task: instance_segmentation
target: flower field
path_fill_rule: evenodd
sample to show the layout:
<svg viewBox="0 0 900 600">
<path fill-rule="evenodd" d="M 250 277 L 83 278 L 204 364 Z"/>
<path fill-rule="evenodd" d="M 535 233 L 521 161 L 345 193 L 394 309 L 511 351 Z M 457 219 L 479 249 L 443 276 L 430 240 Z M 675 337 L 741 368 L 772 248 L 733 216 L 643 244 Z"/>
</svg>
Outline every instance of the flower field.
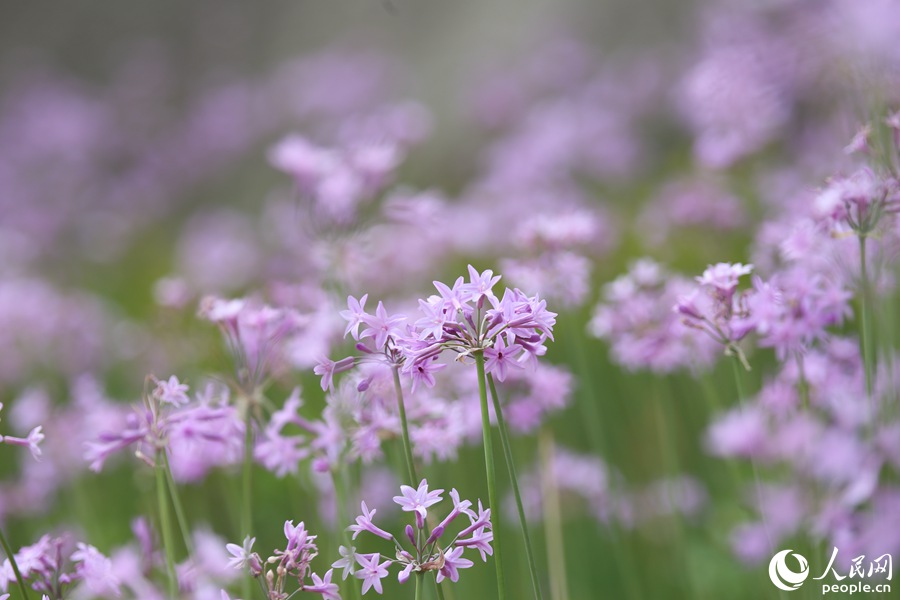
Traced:
<svg viewBox="0 0 900 600">
<path fill-rule="evenodd" d="M 154 3 L 118 2 L 0 7 L 0 596 L 0 599 L 252 600 L 397 598 L 447 600 L 891 597 L 893 557 L 900 557 L 900 289 L 900 4 L 890 0 L 625 2 L 435 3 L 414 0 Z"/>
</svg>

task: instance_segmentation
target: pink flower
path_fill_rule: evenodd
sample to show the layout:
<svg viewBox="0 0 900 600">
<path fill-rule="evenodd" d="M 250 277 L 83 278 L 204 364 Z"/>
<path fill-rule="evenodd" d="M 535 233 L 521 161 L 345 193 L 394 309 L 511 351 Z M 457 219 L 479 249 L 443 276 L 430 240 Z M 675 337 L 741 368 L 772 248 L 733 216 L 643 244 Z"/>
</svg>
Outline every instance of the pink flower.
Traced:
<svg viewBox="0 0 900 600">
<path fill-rule="evenodd" d="M 401 333 L 400 326 L 407 318 L 402 315 L 388 315 L 384 306 L 380 300 L 374 315 L 364 315 L 363 320 L 368 327 L 362 332 L 361 337 L 373 337 L 375 342 L 376 348 L 380 350 L 385 346 L 388 338 Z"/>
<path fill-rule="evenodd" d="M 387 566 L 391 565 L 393 561 L 387 560 L 379 564 L 380 554 L 374 553 L 372 554 L 357 554 L 356 559 L 362 568 L 355 573 L 355 577 L 363 580 L 362 593 L 365 594 L 369 589 L 374 588 L 377 593 L 383 594 L 381 579 L 388 576 Z"/>
<path fill-rule="evenodd" d="M 401 496 L 394 496 L 393 501 L 399 505 L 403 511 L 411 512 L 414 511 L 420 514 L 424 520 L 427 515 L 427 508 L 441 501 L 441 494 L 444 490 L 440 489 L 429 492 L 426 479 L 422 479 L 417 489 L 414 489 L 406 485 L 401 486 Z"/>
<path fill-rule="evenodd" d="M 486 372 L 495 374 L 497 379 L 502 382 L 505 381 L 510 368 L 514 368 L 521 369 L 525 367 L 514 358 L 521 352 L 522 348 L 521 344 L 512 344 L 507 346 L 503 339 L 503 336 L 498 336 L 493 346 L 484 350 Z"/>
<path fill-rule="evenodd" d="M 89 590 L 94 594 L 101 596 L 114 595 L 118 597 L 120 584 L 118 577 L 115 575 L 112 562 L 109 558 L 102 554 L 93 546 L 78 542 L 76 551 L 71 556 L 71 560 L 76 563 L 75 576 L 82 580 Z"/>
<path fill-rule="evenodd" d="M 0 436 L 0 442 L 4 443 L 28 448 L 35 460 L 39 460 L 42 453 L 39 447 L 45 436 L 42 432 L 42 426 L 36 426 L 29 434 L 26 438 L 21 438 L 10 436 Z"/>
<path fill-rule="evenodd" d="M 352 296 L 348 296 L 347 301 L 348 305 L 348 309 L 339 313 L 341 317 L 349 322 L 343 335 L 352 334 L 353 338 L 359 340 L 359 327 L 369 315 L 365 310 L 365 304 L 369 294 L 365 294 L 358 300 Z"/>
<path fill-rule="evenodd" d="M 458 569 L 471 568 L 474 564 L 472 561 L 461 556 L 465 548 L 457 546 L 448 552 L 444 552 L 444 565 L 439 571 L 436 577 L 437 582 L 440 583 L 443 579 L 448 578 L 453 582 L 457 582 L 459 578 Z"/>
<path fill-rule="evenodd" d="M 362 514 L 356 517 L 356 524 L 349 527 L 353 534 L 352 539 L 356 539 L 359 534 L 363 531 L 367 531 L 386 540 L 390 540 L 394 537 L 389 533 L 381 529 L 374 525 L 371 519 L 377 513 L 376 509 L 369 510 L 364 500 L 361 504 Z"/>
<path fill-rule="evenodd" d="M 167 380 L 157 380 L 157 384 L 153 394 L 162 402 L 177 406 L 182 406 L 189 403 L 189 398 L 186 393 L 189 389 L 188 385 L 180 383 L 177 377 L 173 375 Z"/>
<path fill-rule="evenodd" d="M 352 368 L 355 362 L 353 357 L 346 357 L 336 362 L 327 358 L 321 358 L 313 372 L 321 377 L 321 387 L 323 391 L 329 390 L 333 390 L 333 378 L 334 374 L 343 372 Z"/>
<path fill-rule="evenodd" d="M 321 594 L 325 600 L 340 600 L 339 587 L 337 584 L 331 582 L 333 571 L 330 568 L 322 579 L 315 573 L 310 574 L 314 585 L 305 585 L 302 587 L 303 591 Z"/>
</svg>

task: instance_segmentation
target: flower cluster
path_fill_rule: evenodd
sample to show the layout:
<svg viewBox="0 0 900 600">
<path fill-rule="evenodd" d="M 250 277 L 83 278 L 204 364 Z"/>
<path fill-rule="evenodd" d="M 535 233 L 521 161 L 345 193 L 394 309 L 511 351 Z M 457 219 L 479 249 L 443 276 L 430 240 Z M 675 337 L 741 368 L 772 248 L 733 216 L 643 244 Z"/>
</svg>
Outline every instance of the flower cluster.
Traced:
<svg viewBox="0 0 900 600">
<path fill-rule="evenodd" d="M 229 565 L 235 569 L 242 570 L 246 569 L 253 578 L 259 578 L 269 600 L 285 600 L 298 591 L 320 594 L 324 600 L 340 600 L 337 584 L 331 582 L 332 570 L 328 570 L 323 577 L 312 572 L 311 563 L 318 553 L 318 549 L 315 540 L 317 536 L 309 534 L 303 521 L 294 526 L 293 521 L 285 521 L 284 532 L 287 542 L 283 549 L 277 549 L 264 561 L 252 548 L 256 538 L 247 537 L 241 545 L 227 544 L 226 548 L 230 555 Z M 296 579 L 298 586 L 293 593 L 286 590 L 291 579 Z"/>
<path fill-rule="evenodd" d="M 641 259 L 633 264 L 628 272 L 604 286 L 603 297 L 596 307 L 588 328 L 591 334 L 610 343 L 613 360 L 630 370 L 645 369 L 665 373 L 684 368 L 698 369 L 710 365 L 714 358 L 716 346 L 709 337 L 701 334 L 697 329 L 687 326 L 672 310 L 672 305 L 692 290 L 692 283 L 686 279 L 667 272 L 661 265 L 650 259 Z"/>
<path fill-rule="evenodd" d="M 78 542 L 73 552 L 68 538 L 45 535 L 33 545 L 21 548 L 15 555 L 15 561 L 22 576 L 33 589 L 54 598 L 63 598 L 63 590 L 82 583 L 91 596 L 107 597 L 119 596 L 121 583 L 113 568 L 112 561 L 93 546 Z M 0 566 L 0 590 L 6 591 L 17 581 L 10 562 L 7 558 Z"/>
<path fill-rule="evenodd" d="M 286 309 L 275 308 L 245 299 L 236 299 L 228 300 L 212 297 L 202 299 L 199 315 L 220 327 L 228 348 L 236 362 L 237 383 L 245 394 L 254 394 L 271 371 L 279 367 L 281 345 L 287 335 L 298 327 L 302 320 L 296 312 Z"/>
<path fill-rule="evenodd" d="M 457 354 L 458 361 L 477 353 L 483 353 L 486 371 L 502 382 L 512 370 L 536 364 L 537 358 L 546 352 L 545 341 L 553 339 L 553 328 L 556 322 L 556 314 L 547 310 L 545 301 L 538 296 L 528 296 L 518 289 L 506 289 L 501 299 L 493 293 L 493 287 L 501 279 L 490 270 L 480 273 L 470 265 L 468 284 L 460 276 L 451 287 L 437 281 L 433 282 L 439 294 L 419 301 L 419 307 L 423 316 L 415 322 L 405 349 L 404 372 L 414 380 L 429 386 L 434 384 L 433 372 L 440 368 L 436 361 L 445 349 Z"/>
<path fill-rule="evenodd" d="M 752 265 L 719 263 L 709 266 L 696 280 L 700 285 L 689 294 L 680 298 L 673 308 L 682 317 L 685 324 L 700 330 L 725 347 L 726 353 L 738 356 L 749 370 L 745 357 L 736 344 L 747 335 L 749 329 L 745 324 L 749 313 L 746 307 L 745 295 L 737 293 L 740 278 L 752 272 Z"/>
<path fill-rule="evenodd" d="M 381 580 L 389 575 L 388 568 L 395 564 L 402 567 L 398 575 L 399 583 L 405 583 L 412 576 L 434 571 L 438 583 L 445 579 L 455 582 L 459 580 L 459 570 L 472 567 L 474 563 L 463 556 L 464 550 L 470 548 L 478 550 L 484 562 L 492 552 L 491 510 L 483 508 L 479 500 L 478 512 L 471 510 L 472 502 L 461 499 L 454 488 L 450 493 L 454 509 L 429 532 L 427 524 L 428 508 L 442 501 L 443 489 L 429 491 L 428 483 L 424 478 L 415 489 L 405 485 L 401 486 L 401 495 L 392 498 L 404 511 L 414 513 L 415 527 L 407 525 L 404 531 L 404 544 L 392 534 L 375 525 L 372 520 L 377 510 L 370 510 L 364 500 L 361 504 L 361 513 L 349 528 L 353 533 L 353 541 L 364 531 L 394 544 L 394 558 L 388 558 L 379 553 L 358 553 L 354 547 L 340 549 L 342 557 L 331 566 L 343 569 L 344 580 L 351 575 L 363 581 L 363 594 L 374 588 L 377 593 L 383 593 Z M 468 518 L 469 524 L 463 528 L 449 541 L 448 529 L 461 514 Z"/>
<path fill-rule="evenodd" d="M 546 352 L 545 342 L 552 337 L 557 314 L 547 310 L 545 301 L 538 296 L 529 297 L 517 289 L 506 289 L 501 299 L 494 294 L 493 287 L 501 279 L 490 270 L 481 273 L 469 265 L 469 283 L 459 276 L 452 288 L 440 282 L 433 282 L 440 294 L 417 300 L 422 317 L 414 321 L 404 314 L 389 314 L 380 301 L 373 315 L 364 310 L 368 295 L 358 298 L 348 297 L 348 309 L 340 314 L 348 323 L 345 333 L 358 341 L 356 348 L 365 355 L 359 359 L 347 357 L 338 361 L 322 359 L 314 371 L 321 376 L 322 389 L 333 389 L 333 375 L 349 370 L 361 362 L 379 361 L 398 369 L 411 379 L 414 391 L 418 386 L 434 387 L 436 373 L 447 366 L 436 361 L 444 350 L 455 352 L 460 360 L 482 352 L 486 362 L 486 370 L 502 382 L 511 371 L 535 365 L 538 357 Z M 367 387 L 369 381 L 365 380 L 358 385 L 361 392 Z"/>
<path fill-rule="evenodd" d="M 188 387 L 173 376 L 166 380 L 155 380 L 155 387 L 145 398 L 143 406 L 137 408 L 127 417 L 124 430 L 102 432 L 98 438 L 87 443 L 85 459 L 89 461 L 91 470 L 99 472 L 108 458 L 118 452 L 134 446 L 136 456 L 152 466 L 159 452 L 167 452 L 174 477 L 180 481 L 201 479 L 210 468 L 237 463 L 240 458 L 245 426 L 235 407 L 228 404 L 228 393 L 212 384 L 192 402 L 187 395 Z"/>
</svg>

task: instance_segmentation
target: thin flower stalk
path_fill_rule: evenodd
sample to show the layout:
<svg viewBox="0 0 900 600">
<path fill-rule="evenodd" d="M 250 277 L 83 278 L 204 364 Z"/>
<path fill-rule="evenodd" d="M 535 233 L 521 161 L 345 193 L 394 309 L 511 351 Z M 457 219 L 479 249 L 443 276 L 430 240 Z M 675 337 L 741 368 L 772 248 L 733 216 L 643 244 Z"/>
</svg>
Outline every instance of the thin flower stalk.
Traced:
<svg viewBox="0 0 900 600">
<path fill-rule="evenodd" d="M 29 596 L 23 577 L 20 571 L 13 552 L 0 527 L 0 544 L 9 561 L 22 595 L 23 600 L 28 600 Z"/>
<path fill-rule="evenodd" d="M 244 535 L 251 536 L 252 528 L 252 469 L 253 451 L 252 418 L 249 400 L 245 406 L 245 415 L 244 424 L 245 428 L 244 455 L 242 467 L 242 497 L 241 520 L 241 531 Z M 249 597 L 251 592 L 251 581 L 243 577 L 242 584 L 242 592 L 245 597 Z"/>
<path fill-rule="evenodd" d="M 158 450 L 156 458 L 156 482 L 159 517 L 159 526 L 165 554 L 169 596 L 176 599 L 178 592 L 178 585 L 175 568 L 174 542 L 171 530 L 171 520 L 166 489 L 166 478 L 164 470 L 164 463 L 163 450 Z"/>
<path fill-rule="evenodd" d="M 541 431 L 539 437 L 539 450 L 542 474 L 541 481 L 541 493 L 544 522 L 544 529 L 549 567 L 550 587 L 552 600 L 567 600 L 569 596 L 565 566 L 565 547 L 559 490 L 553 468 L 555 460 L 555 447 L 552 432 L 545 426 Z"/>
<path fill-rule="evenodd" d="M 335 492 L 335 499 L 337 506 L 337 516 L 340 523 L 345 523 L 349 521 L 347 513 L 347 497 L 345 480 L 342 472 L 332 467 L 331 474 Z M 342 587 L 346 588 L 349 587 L 354 600 L 358 600 L 361 598 L 358 585 L 352 581 L 348 583 L 344 579 Z M 351 547 L 351 541 L 348 529 L 342 529 L 340 533 L 341 543 L 347 548 Z"/>
<path fill-rule="evenodd" d="M 513 490 L 519 519 L 523 534 L 532 584 L 535 596 L 539 600 L 543 598 L 531 540 L 521 495 L 508 432 L 493 377 L 488 373 L 487 378 L 492 399 L 502 446 Z"/>
<path fill-rule="evenodd" d="M 491 508 L 499 506 L 496 491 L 496 479 L 492 441 L 492 434 L 485 381 L 484 357 L 480 352 L 474 355 L 478 380 L 482 419 L 484 449 L 489 501 Z M 495 521 L 494 526 L 494 547 L 495 565 L 497 577 L 498 600 L 504 600 L 506 596 L 501 557 L 502 555 L 499 540 L 501 535 Z"/>
<path fill-rule="evenodd" d="M 393 379 L 397 402 L 402 434 L 402 443 L 407 470 L 410 484 L 415 483 L 418 479 L 416 472 L 410 439 L 408 423 L 406 413 L 403 392 L 399 372 L 399 367 L 395 365 L 392 368 Z"/>
<path fill-rule="evenodd" d="M 164 467 L 167 486 L 181 534 L 186 548 L 191 556 L 194 554 L 194 547 L 189 526 L 176 484 L 172 475 L 170 464 L 167 455 L 163 452 Z"/>
<path fill-rule="evenodd" d="M 866 235 L 861 231 L 858 235 L 859 245 L 861 285 L 861 329 L 860 334 L 866 385 L 866 391 L 871 407 L 871 398 L 873 390 L 874 365 L 873 334 L 870 321 L 872 308 L 869 275 L 868 275 Z"/>
</svg>

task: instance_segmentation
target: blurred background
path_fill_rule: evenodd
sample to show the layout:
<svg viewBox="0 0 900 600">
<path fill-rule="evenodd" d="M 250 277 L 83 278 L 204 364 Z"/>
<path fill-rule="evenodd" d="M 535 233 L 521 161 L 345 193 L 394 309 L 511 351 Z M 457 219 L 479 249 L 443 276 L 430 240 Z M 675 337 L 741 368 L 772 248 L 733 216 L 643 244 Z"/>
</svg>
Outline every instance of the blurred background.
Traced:
<svg viewBox="0 0 900 600">
<path fill-rule="evenodd" d="M 432 279 L 451 283 L 470 264 L 504 274 L 504 283 L 544 297 L 560 318 L 545 360 L 555 371 L 507 385 L 516 453 L 547 595 L 554 598 L 772 598 L 766 566 L 774 551 L 792 546 L 823 570 L 833 545 L 900 555 L 900 492 L 896 487 L 900 440 L 891 367 L 879 370 L 886 433 L 863 433 L 878 416 L 848 419 L 866 393 L 858 349 L 860 261 L 852 232 L 821 231 L 817 191 L 864 166 L 895 169 L 900 83 L 900 6 L 888 0 L 520 1 L 344 0 L 120 2 L 0 2 L 0 369 L 1 433 L 21 436 L 40 423 L 46 436 L 41 460 L 0 445 L 0 516 L 13 547 L 31 544 L 46 532 L 73 531 L 122 565 L 136 515 L 153 515 L 152 472 L 128 455 L 90 473 L 83 445 L 121 424 L 129 405 L 140 401 L 146 375 L 178 375 L 196 390 L 233 369 L 217 328 L 197 313 L 204 297 L 245 297 L 303 315 L 303 326 L 282 345 L 267 394 L 278 407 L 297 385 L 311 420 L 330 402 L 312 371 L 318 357 L 350 352 L 339 316 L 349 293 L 410 310 L 432 291 Z M 799 404 L 798 380 L 811 387 L 818 427 L 798 450 L 784 446 L 791 433 L 726 419 L 739 400 L 729 359 L 717 343 L 681 324 L 671 308 L 710 263 L 753 263 L 758 274 L 820 311 L 816 327 L 785 354 L 777 342 L 744 344 L 753 369 L 740 374 L 746 393 L 765 409 Z M 338 556 L 333 489 L 302 459 L 288 474 L 256 467 L 254 532 L 262 549 L 277 548 L 284 519 L 302 520 L 319 535 L 320 573 Z M 214 459 L 177 473 L 190 522 L 232 542 L 240 541 L 236 460 Z M 445 457 L 423 441 L 434 424 L 422 420 L 419 454 L 432 485 L 487 499 L 478 429 L 458 431 Z M 878 364 L 893 365 L 895 224 L 891 221 L 872 244 Z M 401 458 L 391 433 L 384 433 L 384 457 L 348 467 L 352 498 L 395 495 Z M 510 503 L 505 561 L 512 598 L 526 598 L 531 587 Z M 493 598 L 493 564 L 478 562 L 451 587 L 455 598 Z M 827 446 L 845 466 L 797 483 Z M 747 497 L 762 459 L 765 507 Z M 849 502 L 848 489 L 873 472 L 878 485 Z M 447 388 L 441 402 L 471 400 L 472 389 Z M 385 596 L 412 595 L 391 577 Z M 778 530 L 774 540 L 759 531 L 766 514 Z M 836 360 L 846 378 L 833 382 Z"/>
</svg>

